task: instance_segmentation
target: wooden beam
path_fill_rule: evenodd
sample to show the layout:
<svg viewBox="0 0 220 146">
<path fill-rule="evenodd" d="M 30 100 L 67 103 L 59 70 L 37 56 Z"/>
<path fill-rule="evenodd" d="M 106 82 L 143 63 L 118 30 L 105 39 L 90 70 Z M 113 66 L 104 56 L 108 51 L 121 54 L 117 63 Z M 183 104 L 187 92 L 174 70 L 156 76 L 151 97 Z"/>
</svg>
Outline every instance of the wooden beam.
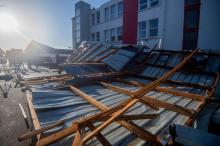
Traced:
<svg viewBox="0 0 220 146">
<path fill-rule="evenodd" d="M 192 83 L 179 81 L 173 80 L 167 79 L 169 80 L 167 80 L 163 83 L 173 85 L 185 86 L 197 88 L 206 90 L 210 90 L 212 88 L 209 86 L 207 86 L 199 84 Z M 155 80 L 159 78 L 146 76 L 138 75 L 137 74 L 132 76 L 136 77 L 149 80 Z"/>
<path fill-rule="evenodd" d="M 159 87 L 159 86 L 154 89 L 160 92 L 166 92 L 164 93 L 172 94 L 178 96 L 183 96 L 183 97 L 198 101 L 204 102 L 205 101 L 205 97 L 197 94 L 189 93 L 181 91 L 176 90 L 163 87 Z M 123 80 L 119 80 L 119 82 L 125 83 L 133 85 L 140 87 L 146 86 L 147 85 L 136 81 L 129 81 Z"/>
<path fill-rule="evenodd" d="M 164 101 L 159 100 L 155 98 L 150 97 L 145 95 L 146 96 L 144 96 L 139 100 L 144 101 L 149 104 L 153 104 L 162 108 L 165 108 L 172 111 L 188 116 L 190 116 L 194 113 L 191 110 L 184 108 L 180 106 L 171 104 Z M 120 88 L 121 87 L 114 86 L 106 83 L 102 83 L 103 87 L 104 85 L 105 87 L 117 92 L 128 95 L 129 96 L 133 96 L 134 94 L 134 93 L 128 90 Z"/>
<path fill-rule="evenodd" d="M 205 97 L 197 94 L 189 93 L 180 91 L 167 88 L 163 87 L 156 87 L 155 90 L 162 92 L 163 92 L 171 94 L 178 96 L 183 96 L 183 97 L 198 101 L 205 102 Z"/>
<path fill-rule="evenodd" d="M 99 102 L 90 96 L 81 91 L 75 87 L 74 86 L 70 86 L 71 91 L 84 99 L 90 103 L 97 108 L 103 111 L 109 110 L 108 109 L 108 107 L 103 105 L 104 104 L 100 104 L 100 102 Z"/>
<path fill-rule="evenodd" d="M 149 119 L 153 119 L 159 116 L 159 114 L 143 114 L 139 115 L 124 115 L 117 118 L 116 121 L 129 121 L 136 120 Z M 99 122 L 104 121 L 110 118 L 112 116 L 107 116 L 105 117 L 101 117 L 95 121 L 92 122 Z"/>
<path fill-rule="evenodd" d="M 110 110 L 109 108 L 101 103 L 90 96 L 84 93 L 78 89 L 72 86 L 70 86 L 70 88 L 73 92 L 89 102 L 90 103 L 99 109 L 103 111 L 107 111 Z M 147 136 L 145 131 L 144 133 L 145 130 L 140 131 L 140 127 L 137 132 L 137 130 L 136 127 L 138 127 L 138 126 L 134 127 L 135 124 L 133 122 L 133 125 L 130 125 L 131 122 L 129 123 L 125 121 L 118 121 L 119 125 L 120 124 L 135 134 L 138 135 L 141 139 L 146 140 L 151 140 L 155 141 L 155 139 L 153 135 L 152 134 L 148 135 Z M 126 105 L 131 99 L 130 100 L 122 102 L 120 108 L 117 108 L 117 110 L 118 110 Z M 101 119 L 103 117 L 99 116 L 95 116 L 99 118 L 94 119 L 90 118 L 90 119 L 86 121 L 88 121 L 90 122 L 94 120 L 96 121 Z M 132 116 L 133 115 L 125 117 L 123 118 L 127 118 L 127 120 L 131 118 L 135 119 L 136 118 L 140 118 L 140 116 Z M 153 118 L 157 115 L 147 115 L 146 118 L 150 118 L 150 116 Z M 80 123 L 85 123 L 86 120 L 82 122 Z M 112 114 L 111 112 L 109 115 Z M 114 112 L 116 111 L 115 109 Z M 118 105 L 117 107 L 119 107 Z"/>
<path fill-rule="evenodd" d="M 132 97 L 134 98 L 133 100 L 129 102 L 126 106 L 113 114 L 113 116 L 106 121 L 93 131 L 87 135 L 85 137 L 82 141 L 82 143 L 85 143 L 93 137 L 99 133 L 105 128 L 113 122 L 116 118 L 120 116 L 124 113 L 131 107 L 139 101 L 139 97 L 140 98 L 160 84 L 160 83 L 165 81 L 170 77 L 178 70 L 184 66 L 192 57 L 198 50 L 199 49 L 196 49 L 192 51 L 192 53 L 185 58 L 184 57 L 183 61 L 170 71 L 168 72 L 160 78 L 155 81 L 150 83 L 134 93 Z"/>
<path fill-rule="evenodd" d="M 51 135 L 40 140 L 36 143 L 36 146 L 45 146 L 50 144 L 61 139 L 70 135 L 77 131 L 78 126 L 77 124 L 73 124 L 73 125 L 63 130 Z"/>
<path fill-rule="evenodd" d="M 26 96 L 28 107 L 30 112 L 32 123 L 33 121 L 34 129 L 36 130 L 41 129 L 41 127 L 36 113 L 34 109 L 34 107 L 32 101 L 32 96 L 30 92 L 28 92 L 27 94 L 26 92 Z M 40 139 L 41 135 L 42 134 L 38 134 L 37 137 L 38 141 Z"/>
<path fill-rule="evenodd" d="M 100 132 L 99 135 L 98 133 L 96 137 L 103 146 L 111 146 L 111 144 Z M 95 130 L 95 125 L 94 127 L 92 123 L 89 123 L 88 126 L 91 130 Z"/>
<path fill-rule="evenodd" d="M 93 50 L 87 54 L 86 55 L 85 57 L 81 57 L 83 58 L 79 61 L 86 62 L 87 62 L 89 58 L 90 61 L 89 57 L 87 60 L 87 56 L 88 56 L 93 53 L 98 49 L 102 47 L 103 45 L 102 44 L 100 45 Z"/>
<path fill-rule="evenodd" d="M 114 49 L 113 51 L 105 55 L 96 61 L 94 62 L 100 62 L 108 57 L 113 54 L 117 52 L 118 50 L 119 49 Z"/>
<path fill-rule="evenodd" d="M 98 56 L 109 50 L 112 50 L 109 48 L 107 48 L 103 50 L 98 53 L 94 56 L 88 59 L 88 61 L 90 61 L 94 59 Z M 87 61 L 87 60 L 86 59 L 86 61 Z"/>
<path fill-rule="evenodd" d="M 33 137 L 34 136 L 39 135 L 37 134 L 41 134 L 41 133 L 53 128 L 64 124 L 64 121 L 59 121 L 55 123 L 46 127 L 32 131 L 23 135 L 18 138 L 18 141 L 22 141 Z"/>
<path fill-rule="evenodd" d="M 82 138 L 81 134 L 80 129 L 77 125 L 77 130 L 75 136 L 73 140 L 73 142 L 72 146 L 80 146 L 81 144 L 81 139 L 82 141 L 81 136 Z"/>
</svg>

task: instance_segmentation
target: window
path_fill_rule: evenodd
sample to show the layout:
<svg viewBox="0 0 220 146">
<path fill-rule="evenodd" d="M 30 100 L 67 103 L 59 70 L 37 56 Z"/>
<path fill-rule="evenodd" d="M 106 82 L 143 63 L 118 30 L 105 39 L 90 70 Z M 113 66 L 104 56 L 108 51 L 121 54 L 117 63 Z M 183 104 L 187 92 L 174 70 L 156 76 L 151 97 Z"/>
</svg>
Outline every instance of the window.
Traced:
<svg viewBox="0 0 220 146">
<path fill-rule="evenodd" d="M 95 25 L 95 16 L 96 15 L 92 14 L 92 25 Z"/>
<path fill-rule="evenodd" d="M 118 5 L 118 15 L 119 17 L 123 15 L 124 7 L 123 2 L 119 2 Z"/>
<path fill-rule="evenodd" d="M 105 21 L 109 21 L 109 8 L 105 8 Z"/>
<path fill-rule="evenodd" d="M 158 5 L 159 4 L 159 0 L 150 0 L 150 6 L 153 7 Z"/>
<path fill-rule="evenodd" d="M 97 24 L 101 23 L 100 22 L 100 14 L 99 10 L 96 14 L 96 19 L 97 17 L 96 21 L 97 19 Z"/>
<path fill-rule="evenodd" d="M 114 28 L 110 30 L 111 32 L 111 41 L 115 41 L 115 29 Z"/>
<path fill-rule="evenodd" d="M 139 39 L 145 39 L 146 37 L 146 21 L 141 21 L 143 22 L 139 22 L 138 29 L 139 29 L 138 34 L 139 32 Z"/>
<path fill-rule="evenodd" d="M 94 41 L 95 41 L 95 33 L 92 33 L 91 36 L 91 40 Z"/>
<path fill-rule="evenodd" d="M 76 31 L 76 41 L 77 43 L 80 42 L 80 30 Z"/>
<path fill-rule="evenodd" d="M 76 16 L 76 23 L 80 23 L 80 16 Z"/>
<path fill-rule="evenodd" d="M 76 31 L 79 31 L 80 29 L 80 23 L 77 23 L 76 26 Z"/>
<path fill-rule="evenodd" d="M 96 41 L 100 41 L 100 33 L 98 31 L 96 34 Z"/>
<path fill-rule="evenodd" d="M 158 36 L 158 25 L 159 23 L 158 19 L 151 19 L 153 20 L 149 20 L 149 37 L 154 37 Z"/>
<path fill-rule="evenodd" d="M 139 0 L 139 10 L 142 10 L 147 8 L 147 1 L 149 0 Z"/>
<path fill-rule="evenodd" d="M 116 15 L 116 5 L 112 5 L 111 8 L 111 19 L 114 19 Z"/>
<path fill-rule="evenodd" d="M 109 40 L 109 32 L 108 34 L 109 31 L 108 30 L 104 30 L 105 43 L 106 42 L 110 41 Z"/>
<path fill-rule="evenodd" d="M 122 27 L 118 27 L 117 30 L 117 37 L 118 41 L 121 41 L 122 39 L 122 33 L 123 35 Z"/>
</svg>

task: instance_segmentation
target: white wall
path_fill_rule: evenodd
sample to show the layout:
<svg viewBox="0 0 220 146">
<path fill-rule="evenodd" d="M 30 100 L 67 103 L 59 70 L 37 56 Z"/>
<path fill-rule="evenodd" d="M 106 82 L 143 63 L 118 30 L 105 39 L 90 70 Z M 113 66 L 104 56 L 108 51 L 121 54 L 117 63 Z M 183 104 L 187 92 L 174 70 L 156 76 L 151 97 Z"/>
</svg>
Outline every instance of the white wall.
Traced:
<svg viewBox="0 0 220 146">
<path fill-rule="evenodd" d="M 151 8 L 148 8 L 144 10 L 139 11 L 138 18 L 138 22 L 145 21 L 147 22 L 147 41 L 144 41 L 144 45 L 145 44 L 150 47 L 152 48 L 154 46 L 159 43 L 159 39 L 163 37 L 164 21 L 164 11 L 166 0 L 160 0 L 159 3 L 159 5 Z M 158 27 L 158 37 L 150 38 L 148 37 L 149 33 L 149 26 L 148 21 L 152 19 L 156 19 L 154 18 L 158 18 L 159 22 Z M 138 35 L 137 38 L 138 40 Z"/>
<path fill-rule="evenodd" d="M 220 32 L 220 0 L 201 0 L 200 20 L 199 31 L 198 46 L 199 48 L 208 50 L 210 49 L 215 50 L 219 50 L 220 52 L 220 36 L 219 38 Z"/>
<path fill-rule="evenodd" d="M 173 50 L 182 50 L 183 31 L 184 17 L 184 0 L 167 0 L 165 16 L 165 25 L 163 41 L 163 47 L 164 49 Z"/>
<path fill-rule="evenodd" d="M 91 33 L 101 32 L 100 33 L 100 41 L 102 42 L 106 41 L 103 39 L 105 39 L 104 34 L 104 30 L 115 28 L 119 27 L 123 25 L 123 16 L 121 17 L 117 17 L 114 19 L 107 22 L 105 22 L 105 17 L 104 19 L 105 12 L 104 12 L 106 7 L 109 7 L 109 11 L 111 6 L 115 4 L 116 6 L 116 16 L 118 13 L 117 14 L 118 7 L 117 9 L 117 4 L 123 0 L 112 0 L 104 4 L 96 10 L 94 11 L 93 9 L 93 13 L 97 12 L 95 11 L 100 11 L 100 24 L 96 24 L 95 22 L 95 25 L 91 26 L 91 31 L 90 29 Z M 111 13 L 111 11 L 108 12 Z"/>
</svg>

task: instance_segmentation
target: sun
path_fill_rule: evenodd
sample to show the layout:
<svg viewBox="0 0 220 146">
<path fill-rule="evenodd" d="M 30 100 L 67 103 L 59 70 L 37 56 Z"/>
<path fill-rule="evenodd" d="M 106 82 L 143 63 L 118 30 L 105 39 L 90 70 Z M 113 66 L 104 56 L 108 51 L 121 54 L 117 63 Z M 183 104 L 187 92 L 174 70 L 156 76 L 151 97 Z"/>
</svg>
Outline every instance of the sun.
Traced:
<svg viewBox="0 0 220 146">
<path fill-rule="evenodd" d="M 7 32 L 10 31 L 17 31 L 18 24 L 15 18 L 12 16 L 11 15 L 2 13 L 1 15 L 0 13 L 0 30 Z"/>
</svg>

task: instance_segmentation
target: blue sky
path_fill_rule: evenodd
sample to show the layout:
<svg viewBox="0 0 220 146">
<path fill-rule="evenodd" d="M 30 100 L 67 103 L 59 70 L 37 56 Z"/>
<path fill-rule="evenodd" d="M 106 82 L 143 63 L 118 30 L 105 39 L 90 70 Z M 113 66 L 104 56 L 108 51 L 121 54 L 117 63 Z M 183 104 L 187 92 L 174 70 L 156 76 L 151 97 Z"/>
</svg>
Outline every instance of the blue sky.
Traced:
<svg viewBox="0 0 220 146">
<path fill-rule="evenodd" d="M 17 32 L 12 31 L 8 32 L 4 32 L 0 30 L 0 48 L 6 49 L 13 48 L 25 48 L 31 40 L 35 40 L 58 48 L 67 48 L 72 45 L 72 36 L 71 19 L 74 15 L 74 4 L 79 0 L 0 0 L 0 4 L 2 3 L 6 5 L 6 7 L 0 7 L 0 13 L 5 13 L 15 18 L 18 24 Z M 84 0 L 92 5 L 92 7 L 97 7 L 110 0 Z"/>
</svg>

